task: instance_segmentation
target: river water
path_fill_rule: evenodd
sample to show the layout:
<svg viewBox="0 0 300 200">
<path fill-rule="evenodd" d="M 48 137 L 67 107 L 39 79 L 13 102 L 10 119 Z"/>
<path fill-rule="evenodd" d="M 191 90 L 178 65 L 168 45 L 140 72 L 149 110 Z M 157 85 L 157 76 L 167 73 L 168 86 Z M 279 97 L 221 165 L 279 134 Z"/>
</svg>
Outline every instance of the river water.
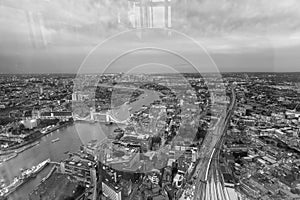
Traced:
<svg viewBox="0 0 300 200">
<path fill-rule="evenodd" d="M 39 144 L 21 153 L 16 157 L 0 165 L 0 177 L 4 178 L 7 183 L 11 182 L 15 177 L 20 175 L 20 169 L 25 169 L 30 168 L 49 158 L 53 161 L 58 162 L 67 158 L 69 156 L 64 152 L 74 152 L 79 150 L 80 145 L 85 144 L 92 140 L 96 140 L 100 141 L 107 137 L 118 125 L 114 124 L 108 126 L 103 123 L 76 122 L 72 125 L 57 130 L 41 138 Z M 10 197 L 10 199 L 27 199 L 29 193 L 39 184 L 43 177 L 47 175 L 52 168 L 48 166 L 40 172 L 36 178 L 32 179 L 28 182 L 17 189 Z M 144 105 L 148 105 L 159 98 L 158 94 L 152 91 L 147 91 L 138 98 L 139 99 L 129 105 L 134 111 L 139 109 L 140 106 Z M 61 139 L 54 143 L 51 141 L 57 138 Z M 118 112 L 119 115 L 122 112 Z"/>
</svg>

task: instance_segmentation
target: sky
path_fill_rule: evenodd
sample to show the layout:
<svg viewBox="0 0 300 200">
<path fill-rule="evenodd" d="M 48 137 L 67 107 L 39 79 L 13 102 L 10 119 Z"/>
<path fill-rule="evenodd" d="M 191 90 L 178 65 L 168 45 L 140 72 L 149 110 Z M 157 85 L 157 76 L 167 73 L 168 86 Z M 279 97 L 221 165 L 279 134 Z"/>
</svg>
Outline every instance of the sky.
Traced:
<svg viewBox="0 0 300 200">
<path fill-rule="evenodd" d="M 0 0 L 0 73 L 76 73 L 92 63 L 94 68 L 89 68 L 86 72 L 105 71 L 105 63 L 101 60 L 108 60 L 122 54 L 121 50 L 139 47 L 141 40 L 144 45 L 153 45 L 152 41 L 159 46 L 176 51 L 195 61 L 200 70 L 207 71 L 211 70 L 202 67 L 216 65 L 217 70 L 224 72 L 254 72 L 258 71 L 283 72 L 300 71 L 299 65 L 300 61 L 300 1 L 296 0 L 275 1 L 269 0 L 173 0 L 171 5 L 172 27 L 179 35 L 173 34 L 170 39 L 153 34 L 145 40 L 143 36 L 129 33 L 128 37 L 111 37 L 115 35 L 126 34 L 132 30 L 134 9 L 130 8 L 127 0 L 87 0 L 83 1 L 73 0 Z M 191 67 L 166 55 L 165 57 L 157 51 L 140 51 L 130 55 L 121 62 L 114 63 L 111 72 L 129 71 L 128 66 L 134 67 L 152 62 L 150 58 L 163 65 L 170 65 L 180 71 L 191 71 Z M 162 10 L 157 10 L 156 23 L 162 24 Z M 190 43 L 191 39 L 201 47 L 200 49 Z M 103 51 L 94 49 L 106 47 Z M 215 63 L 209 63 L 208 57 Z M 134 63 L 133 60 L 141 60 Z"/>
</svg>

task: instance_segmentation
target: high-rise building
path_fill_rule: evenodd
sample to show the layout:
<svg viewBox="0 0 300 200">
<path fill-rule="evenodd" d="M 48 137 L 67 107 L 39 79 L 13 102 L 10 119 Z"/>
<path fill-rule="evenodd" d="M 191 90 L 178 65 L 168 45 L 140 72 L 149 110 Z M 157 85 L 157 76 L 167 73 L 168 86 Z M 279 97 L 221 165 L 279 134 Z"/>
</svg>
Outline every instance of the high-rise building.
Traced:
<svg viewBox="0 0 300 200">
<path fill-rule="evenodd" d="M 91 161 L 81 158 L 77 156 L 73 156 L 64 161 L 63 160 L 60 164 L 60 170 L 63 174 L 64 173 L 72 175 L 78 180 L 87 184 L 94 185 L 95 185 L 97 181 L 96 174 L 96 169 L 95 169 L 93 161 Z"/>
<path fill-rule="evenodd" d="M 102 190 L 103 194 L 107 199 L 116 200 L 121 200 L 122 198 L 121 192 L 121 188 L 118 188 L 120 187 L 114 185 L 109 182 L 104 180 L 102 183 Z"/>
<path fill-rule="evenodd" d="M 101 186 L 102 194 L 103 194 L 102 199 L 112 199 L 117 200 L 124 199 L 128 199 L 134 189 L 133 182 L 137 182 L 140 178 L 140 174 L 129 172 L 121 172 L 101 163 L 101 161 L 98 166 L 99 166 L 99 182 L 101 182 Z"/>
</svg>

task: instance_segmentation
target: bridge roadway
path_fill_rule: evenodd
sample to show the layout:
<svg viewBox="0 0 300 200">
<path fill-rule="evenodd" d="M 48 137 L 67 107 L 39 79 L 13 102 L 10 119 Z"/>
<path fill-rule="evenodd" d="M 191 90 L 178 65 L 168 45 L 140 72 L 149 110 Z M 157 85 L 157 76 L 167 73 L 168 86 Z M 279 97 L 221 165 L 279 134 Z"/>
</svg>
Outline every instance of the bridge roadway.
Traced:
<svg viewBox="0 0 300 200">
<path fill-rule="evenodd" d="M 215 126 L 216 128 L 212 132 L 208 133 L 206 137 L 200 150 L 201 154 L 200 155 L 200 160 L 197 166 L 196 171 L 194 175 L 195 181 L 194 183 L 195 187 L 194 196 L 194 200 L 204 200 L 202 199 L 211 200 L 229 200 L 226 192 L 222 182 L 220 178 L 221 175 L 218 170 L 218 166 L 219 158 L 218 159 L 219 152 L 219 148 L 221 143 L 220 141 L 222 137 L 226 130 L 229 121 L 233 111 L 235 104 L 236 96 L 233 88 L 232 91 L 232 96 L 231 103 L 226 113 L 222 114 Z"/>
</svg>

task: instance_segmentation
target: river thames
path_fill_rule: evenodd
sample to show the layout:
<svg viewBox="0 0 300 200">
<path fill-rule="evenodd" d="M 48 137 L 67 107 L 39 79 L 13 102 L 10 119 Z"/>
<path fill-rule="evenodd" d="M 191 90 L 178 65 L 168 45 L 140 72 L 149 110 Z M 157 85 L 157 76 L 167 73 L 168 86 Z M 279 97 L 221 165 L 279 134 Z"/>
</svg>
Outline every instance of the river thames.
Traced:
<svg viewBox="0 0 300 200">
<path fill-rule="evenodd" d="M 106 137 L 105 133 L 109 133 L 113 131 L 117 126 L 115 125 L 106 126 L 103 122 L 102 124 L 98 123 L 92 124 L 84 122 L 76 122 L 75 124 L 55 131 L 44 137 L 40 139 L 40 144 L 37 145 L 21 153 L 15 158 L 3 163 L 0 167 L 2 177 L 7 181 L 11 182 L 14 178 L 20 174 L 20 169 L 26 169 L 38 164 L 43 161 L 49 158 L 53 161 L 57 161 L 58 162 L 67 158 L 69 156 L 64 152 L 73 152 L 78 151 L 80 146 L 87 143 L 92 140 L 98 140 L 100 141 Z M 22 199 L 17 197 L 23 196 L 23 198 L 38 185 L 43 177 L 45 177 L 50 170 L 50 167 L 46 167 L 35 179 L 32 179 L 28 182 L 19 188 L 12 194 L 10 199 Z M 58 142 L 52 143 L 52 140 L 57 138 L 61 139 Z"/>
<path fill-rule="evenodd" d="M 67 152 L 75 152 L 79 150 L 80 146 L 86 144 L 92 140 L 96 140 L 101 141 L 114 131 L 118 126 L 117 124 L 107 125 L 103 123 L 76 122 L 72 125 L 61 128 L 41 138 L 39 144 L 21 153 L 16 157 L 0 165 L 0 176 L 4 178 L 7 183 L 11 182 L 17 176 L 21 174 L 20 170 L 30 168 L 49 158 L 53 161 L 58 162 L 67 158 L 68 156 Z M 29 194 L 51 170 L 51 166 L 48 166 L 38 174 L 37 177 L 32 179 L 25 184 L 21 186 L 8 197 L 12 200 L 27 199 Z M 138 100 L 128 105 L 132 108 L 132 112 L 139 110 L 141 106 L 148 105 L 159 98 L 159 95 L 153 91 L 147 91 L 139 97 Z M 60 140 L 54 143 L 51 141 L 57 138 Z M 114 112 L 118 114 L 123 115 L 122 112 Z"/>
</svg>

